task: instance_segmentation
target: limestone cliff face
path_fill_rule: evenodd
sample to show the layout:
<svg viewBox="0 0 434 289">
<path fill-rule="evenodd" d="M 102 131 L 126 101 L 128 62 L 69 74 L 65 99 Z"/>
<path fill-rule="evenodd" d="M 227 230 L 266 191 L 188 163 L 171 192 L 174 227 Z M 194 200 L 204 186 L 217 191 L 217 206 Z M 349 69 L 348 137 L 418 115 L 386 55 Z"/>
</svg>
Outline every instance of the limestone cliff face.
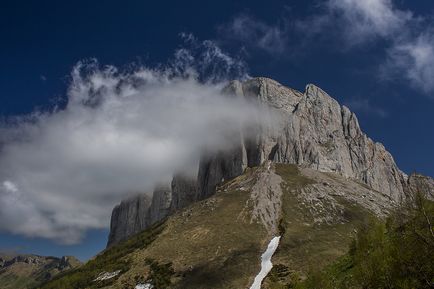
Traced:
<svg viewBox="0 0 434 289">
<path fill-rule="evenodd" d="M 172 197 L 172 192 L 170 186 L 162 186 L 156 189 L 155 189 L 153 194 L 152 201 L 151 205 L 148 212 L 147 221 L 146 219 L 147 225 L 151 225 L 161 220 L 166 217 L 169 213 L 171 205 Z"/>
<path fill-rule="evenodd" d="M 214 158 L 211 162 L 206 164 L 206 168 L 225 167 L 219 164 L 235 164 L 235 171 L 241 170 L 247 166 L 254 166 L 262 163 L 267 160 L 271 160 L 275 162 L 296 164 L 325 172 L 334 172 L 348 178 L 359 180 L 372 188 L 388 195 L 397 201 L 403 196 L 407 176 L 399 170 L 391 155 L 382 144 L 374 142 L 361 131 L 356 115 L 346 107 L 341 105 L 321 89 L 311 84 L 307 85 L 304 94 L 288 88 L 272 80 L 264 78 L 256 78 L 243 82 L 234 81 L 225 89 L 228 93 L 247 98 L 255 98 L 271 107 L 273 115 L 278 116 L 278 125 L 271 123 L 260 128 L 253 134 L 241 141 L 236 155 L 230 154 L 222 158 Z M 207 183 L 208 189 L 202 185 L 202 190 L 207 195 L 211 194 L 210 183 L 199 174 L 199 184 Z M 216 174 L 212 180 L 226 177 L 219 170 L 214 170 Z M 234 171 L 233 167 L 224 171 Z"/>
<path fill-rule="evenodd" d="M 147 218 L 150 206 L 151 206 L 151 198 L 146 194 L 141 194 L 122 201 L 122 202 L 113 209 L 111 218 L 110 231 L 107 246 L 110 246 L 124 240 L 128 237 L 137 233 L 145 229 L 148 223 Z"/>
<path fill-rule="evenodd" d="M 172 212 L 185 207 L 190 204 L 198 200 L 198 188 L 197 177 L 186 176 L 179 174 L 174 176 L 171 185 L 171 207 L 170 211 Z"/>
<path fill-rule="evenodd" d="M 243 82 L 233 81 L 224 89 L 224 93 L 258 102 L 269 107 L 268 115 L 260 117 L 266 120 L 261 126 L 240 128 L 239 138 L 230 150 L 202 156 L 198 170 L 197 179 L 175 176 L 170 187 L 154 195 L 151 208 L 146 207 L 147 203 L 143 202 L 143 209 L 137 209 L 138 201 L 131 201 L 114 208 L 112 220 L 127 218 L 135 214 L 143 214 L 131 218 L 139 221 L 140 225 L 130 221 L 118 221 L 110 235 L 114 243 L 118 240 L 118 231 L 124 236 L 137 232 L 137 228 L 143 228 L 165 217 L 170 213 L 186 206 L 191 203 L 208 197 L 215 193 L 216 186 L 224 181 L 241 175 L 247 167 L 257 166 L 269 160 L 273 162 L 293 164 L 323 172 L 332 172 L 365 184 L 375 190 L 387 195 L 392 202 L 398 202 L 409 192 L 422 186 L 433 197 L 434 185 L 433 179 L 414 176 L 409 177 L 398 168 L 392 156 L 381 143 L 373 142 L 360 128 L 356 115 L 346 107 L 341 105 L 324 91 L 312 84 L 307 85 L 304 93 L 288 88 L 271 79 L 263 78 L 254 78 Z M 120 207 L 128 214 L 120 214 Z M 128 206 L 134 207 L 131 211 Z"/>
<path fill-rule="evenodd" d="M 408 191 L 418 192 L 428 197 L 429 199 L 434 200 L 434 179 L 430 177 L 421 175 L 416 173 L 414 173 L 410 175 L 408 179 L 407 190 Z"/>
</svg>

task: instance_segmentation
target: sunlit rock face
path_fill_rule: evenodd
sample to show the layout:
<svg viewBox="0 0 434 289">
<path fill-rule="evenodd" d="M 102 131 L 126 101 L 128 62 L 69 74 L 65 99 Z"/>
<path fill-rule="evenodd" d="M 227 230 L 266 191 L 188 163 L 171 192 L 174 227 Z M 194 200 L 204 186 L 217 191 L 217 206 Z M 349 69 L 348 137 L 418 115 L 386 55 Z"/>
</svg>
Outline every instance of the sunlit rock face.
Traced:
<svg viewBox="0 0 434 289">
<path fill-rule="evenodd" d="M 271 160 L 275 162 L 296 164 L 326 172 L 332 172 L 361 181 L 372 188 L 388 195 L 397 201 L 402 197 L 407 176 L 399 170 L 391 155 L 382 144 L 374 142 L 361 131 L 356 115 L 346 107 L 341 105 L 321 89 L 311 84 L 307 85 L 304 93 L 285 87 L 273 80 L 264 78 L 255 78 L 244 82 L 234 81 L 226 88 L 226 92 L 241 97 L 256 99 L 270 107 L 270 122 L 255 128 L 247 128 L 242 132 L 239 146 L 231 151 L 216 156 L 206 157 L 199 170 L 200 196 L 205 197 L 213 193 L 213 189 L 218 182 L 235 176 L 247 166 L 251 167 L 261 164 L 267 160 Z"/>
<path fill-rule="evenodd" d="M 198 200 L 204 199 L 214 194 L 217 185 L 242 174 L 247 167 L 255 167 L 269 160 L 273 162 L 293 164 L 323 172 L 332 172 L 364 184 L 377 191 L 388 196 L 391 202 L 399 202 L 411 191 L 423 184 L 425 191 L 432 195 L 434 185 L 432 179 L 425 179 L 414 176 L 409 178 L 397 166 L 392 156 L 381 143 L 375 142 L 362 132 L 355 114 L 343 106 L 321 89 L 309 83 L 303 93 L 284 86 L 273 80 L 266 78 L 254 78 L 243 82 L 233 81 L 223 90 L 225 94 L 250 100 L 268 108 L 258 118 L 260 125 L 255 126 L 249 125 L 240 127 L 239 134 L 233 137 L 233 145 L 228 149 L 210 154 L 202 154 L 196 178 L 177 175 L 164 191 L 154 194 L 153 201 L 130 201 L 122 204 L 114 209 L 112 219 L 112 227 L 109 244 L 114 243 L 123 238 L 147 227 L 171 213 Z M 113 226 L 113 220 L 124 219 L 128 220 L 115 221 L 118 225 Z M 136 207 L 139 203 L 143 205 L 140 209 Z M 120 206 L 124 212 L 120 214 Z"/>
</svg>

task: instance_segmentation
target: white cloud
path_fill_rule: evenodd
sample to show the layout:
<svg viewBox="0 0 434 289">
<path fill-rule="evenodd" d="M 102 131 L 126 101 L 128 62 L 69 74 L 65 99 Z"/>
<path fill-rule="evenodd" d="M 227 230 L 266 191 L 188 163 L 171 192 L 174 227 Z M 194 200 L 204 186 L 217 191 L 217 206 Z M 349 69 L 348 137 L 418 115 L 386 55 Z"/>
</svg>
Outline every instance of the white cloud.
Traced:
<svg viewBox="0 0 434 289">
<path fill-rule="evenodd" d="M 432 94 L 434 91 L 434 34 L 432 33 L 426 32 L 413 39 L 398 42 L 388 50 L 388 59 L 383 68 L 386 76 L 399 77 L 404 77 L 416 88 L 428 94 Z"/>
<path fill-rule="evenodd" d="M 220 29 L 224 38 L 227 38 L 231 41 L 236 41 L 248 46 L 257 48 L 271 54 L 279 55 L 284 52 L 287 46 L 288 37 L 286 29 L 286 24 L 282 25 L 270 25 L 265 22 L 255 18 L 246 14 L 240 14 L 233 19 L 230 23 L 223 25 Z"/>
<path fill-rule="evenodd" d="M 386 61 L 380 64 L 382 76 L 387 76 L 382 79 L 405 79 L 413 86 L 425 93 L 430 94 L 434 93 L 434 41 L 432 21 L 421 16 L 417 17 L 411 11 L 398 9 L 392 0 L 327 0 L 323 6 L 322 12 L 304 20 L 297 21 L 296 26 L 299 30 L 307 34 L 307 38 L 311 40 L 315 37 L 321 37 L 325 35 L 328 39 L 333 39 L 332 35 L 343 41 L 337 43 L 345 49 L 352 48 L 376 41 L 382 41 L 385 47 Z"/>
<path fill-rule="evenodd" d="M 345 105 L 349 107 L 353 111 L 365 113 L 371 115 L 377 116 L 381 118 L 384 118 L 388 116 L 388 115 L 387 111 L 382 108 L 372 104 L 370 100 L 366 98 L 354 98 L 345 102 Z"/>
<path fill-rule="evenodd" d="M 402 11 L 395 8 L 391 0 L 329 0 L 326 5 L 329 19 L 338 23 L 344 33 L 347 43 L 353 45 L 367 41 L 377 37 L 389 38 L 402 29 L 409 21 L 413 19 L 413 14 L 409 11 Z"/>
<path fill-rule="evenodd" d="M 0 127 L 0 230 L 31 236 L 51 238 L 66 243 L 78 243 L 87 229 L 108 227 L 111 209 L 126 194 L 149 191 L 158 183 L 168 181 L 174 172 L 193 170 L 197 168 L 198 158 L 202 150 L 224 149 L 230 146 L 239 127 L 245 123 L 258 122 L 257 116 L 263 114 L 256 105 L 242 99 L 224 96 L 220 93 L 224 80 L 217 81 L 218 69 L 213 63 L 218 60 L 224 71 L 231 70 L 229 66 L 238 64 L 209 43 L 211 50 L 196 55 L 208 77 L 193 67 L 187 66 L 177 56 L 167 68 L 158 69 L 141 68 L 128 72 L 120 72 L 114 67 L 99 68 L 97 63 L 78 64 L 73 71 L 66 107 L 49 112 L 41 112 L 15 120 L 12 124 L 2 123 Z M 199 83 L 198 78 L 206 80 Z M 212 65 L 208 70 L 205 65 Z"/>
</svg>

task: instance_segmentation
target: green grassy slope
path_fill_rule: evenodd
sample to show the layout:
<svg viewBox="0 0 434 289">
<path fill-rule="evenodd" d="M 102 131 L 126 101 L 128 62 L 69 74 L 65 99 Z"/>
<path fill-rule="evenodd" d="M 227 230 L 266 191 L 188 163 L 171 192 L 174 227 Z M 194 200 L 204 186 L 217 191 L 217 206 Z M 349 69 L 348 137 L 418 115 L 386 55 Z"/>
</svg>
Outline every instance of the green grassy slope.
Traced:
<svg viewBox="0 0 434 289">
<path fill-rule="evenodd" d="M 41 287 L 41 289 L 90 288 L 132 289 L 137 283 L 152 282 L 156 289 L 178 288 L 201 289 L 215 288 L 234 289 L 249 288 L 260 268 L 260 257 L 272 236 L 261 223 L 252 220 L 252 206 L 250 190 L 257 180 L 257 173 L 260 168 L 253 168 L 246 171 L 243 175 L 223 184 L 215 195 L 203 201 L 194 204 L 171 216 L 163 223 L 141 233 L 125 242 L 111 248 L 80 268 L 57 278 Z M 307 205 L 297 197 L 297 191 L 315 182 L 300 174 L 296 166 L 288 165 L 275 165 L 277 174 L 283 178 L 282 212 L 279 230 L 283 234 L 281 244 L 272 260 L 276 266 L 263 288 L 284 288 L 299 276 L 304 276 L 311 270 L 329 265 L 337 258 L 345 253 L 350 243 L 352 233 L 357 224 L 371 213 L 341 199 L 339 201 L 345 209 L 345 223 L 315 225 Z M 121 270 L 118 276 L 103 282 L 93 281 L 101 272 L 111 272 Z"/>
<path fill-rule="evenodd" d="M 351 242 L 354 231 L 364 220 L 373 217 L 371 213 L 357 205 L 349 203 L 342 198 L 335 198 L 345 209 L 344 215 L 345 221 L 329 224 L 315 224 L 313 216 L 310 213 L 306 204 L 302 202 L 299 196 L 299 189 L 315 182 L 301 175 L 297 167 L 292 165 L 282 165 L 278 164 L 276 167 L 276 173 L 280 175 L 284 181 L 282 185 L 283 189 L 283 198 L 281 222 L 280 228 L 282 235 L 281 241 L 278 249 L 273 258 L 274 267 L 264 284 L 264 288 L 271 289 L 290 288 L 300 280 L 306 277 L 310 271 L 318 270 L 332 263 L 338 258 L 346 253 Z"/>
<path fill-rule="evenodd" d="M 377 219 L 373 219 L 359 227 L 356 235 L 347 253 L 332 264 L 323 269 L 312 272 L 306 280 L 296 285 L 296 289 L 336 289 L 389 288 L 405 289 L 434 288 L 434 235 L 433 231 L 434 211 L 434 202 L 419 197 L 412 206 L 402 206 L 392 213 L 385 222 Z"/>
</svg>

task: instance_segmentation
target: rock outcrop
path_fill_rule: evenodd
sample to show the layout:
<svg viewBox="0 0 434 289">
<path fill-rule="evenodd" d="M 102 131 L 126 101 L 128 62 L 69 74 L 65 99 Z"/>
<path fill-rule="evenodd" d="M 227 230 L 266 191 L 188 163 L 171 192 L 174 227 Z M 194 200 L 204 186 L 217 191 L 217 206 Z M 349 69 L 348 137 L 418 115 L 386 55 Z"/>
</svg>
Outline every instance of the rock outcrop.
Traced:
<svg viewBox="0 0 434 289">
<path fill-rule="evenodd" d="M 235 171 L 240 170 L 239 163 L 233 160 L 242 160 L 245 154 L 247 166 L 251 167 L 262 163 L 267 160 L 271 160 L 275 162 L 295 164 L 325 172 L 333 172 L 348 178 L 359 180 L 374 189 L 384 193 L 398 201 L 403 195 L 407 176 L 399 170 L 391 155 L 382 144 L 374 142 L 361 131 L 356 115 L 344 106 L 340 106 L 339 103 L 318 87 L 308 84 L 303 94 L 288 88 L 270 79 L 262 78 L 256 78 L 244 82 L 234 81 L 226 88 L 227 92 L 241 97 L 257 99 L 261 102 L 271 107 L 271 113 L 277 121 L 266 123 L 261 127 L 256 128 L 256 132 L 246 133 L 247 137 L 241 141 L 238 150 L 238 155 L 230 154 L 222 159 L 216 158 L 207 166 L 212 168 L 221 164 L 235 164 Z M 208 183 L 199 176 L 199 183 Z M 217 177 L 225 176 L 217 171 Z M 209 196 L 210 187 L 205 189 Z M 230 168 L 226 171 L 234 171 L 234 168 Z"/>
<path fill-rule="evenodd" d="M 240 128 L 239 138 L 232 149 L 202 156 L 199 166 L 197 179 L 175 176 L 170 187 L 156 192 L 150 205 L 146 201 L 130 200 L 122 203 L 114 209 L 109 244 L 114 243 L 164 218 L 169 214 L 198 200 L 204 199 L 214 194 L 217 185 L 242 174 L 247 167 L 255 167 L 269 160 L 278 163 L 293 164 L 323 172 L 331 172 L 359 182 L 388 197 L 387 201 L 399 202 L 410 192 L 423 187 L 426 194 L 434 198 L 434 183 L 431 178 L 415 175 L 409 177 L 398 168 L 392 156 L 381 143 L 375 142 L 362 132 L 355 114 L 346 107 L 341 105 L 324 91 L 312 84 L 307 85 L 304 93 L 288 88 L 273 80 L 265 78 L 254 78 L 243 82 L 237 81 L 232 82 L 222 91 L 227 94 L 257 102 L 268 107 L 267 114 L 259 116 L 261 125 Z M 118 219 L 126 220 L 114 221 Z"/>
<path fill-rule="evenodd" d="M 434 179 L 430 177 L 415 173 L 414 173 L 409 176 L 408 180 L 407 191 L 420 193 L 425 196 L 430 200 L 434 200 Z"/>
<path fill-rule="evenodd" d="M 171 212 L 172 212 L 185 207 L 190 204 L 194 202 L 198 199 L 198 185 L 196 177 L 187 176 L 180 174 L 175 175 L 172 181 L 171 186 L 172 195 L 171 196 Z"/>
<path fill-rule="evenodd" d="M 166 217 L 169 213 L 171 206 L 172 192 L 170 187 L 162 186 L 156 189 L 155 189 L 153 194 L 151 206 L 150 206 L 147 219 L 147 224 L 150 225 L 155 223 L 161 220 Z"/>
<path fill-rule="evenodd" d="M 151 198 L 146 194 L 140 194 L 123 201 L 113 209 L 111 218 L 110 231 L 107 247 L 117 243 L 139 232 L 146 228 L 148 224 L 147 218 L 150 206 L 151 206 Z"/>
</svg>

